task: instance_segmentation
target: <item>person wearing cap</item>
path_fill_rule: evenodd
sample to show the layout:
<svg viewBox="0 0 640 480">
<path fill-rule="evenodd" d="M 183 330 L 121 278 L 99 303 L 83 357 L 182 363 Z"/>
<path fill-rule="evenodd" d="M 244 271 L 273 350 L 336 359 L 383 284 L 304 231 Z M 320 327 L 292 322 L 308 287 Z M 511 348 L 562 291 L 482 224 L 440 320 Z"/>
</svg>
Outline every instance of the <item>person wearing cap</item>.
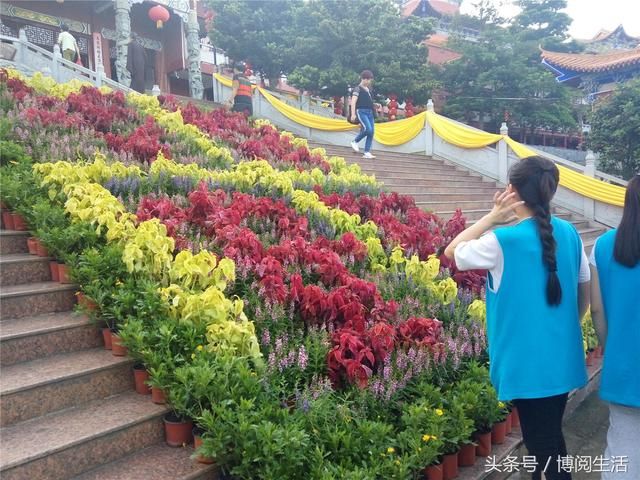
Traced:
<svg viewBox="0 0 640 480">
<path fill-rule="evenodd" d="M 233 89 L 231 97 L 228 102 L 232 106 L 232 110 L 236 112 L 242 112 L 249 116 L 253 115 L 252 100 L 252 84 L 251 82 L 244 73 L 244 65 L 240 64 L 235 67 L 232 86 Z"/>
<path fill-rule="evenodd" d="M 70 32 L 69 34 L 69 27 L 65 24 L 61 24 L 61 32 L 59 35 L 57 43 L 60 47 L 64 59 L 72 62 L 76 62 L 76 54 L 79 58 L 80 54 L 78 45 L 76 40 Z"/>
</svg>

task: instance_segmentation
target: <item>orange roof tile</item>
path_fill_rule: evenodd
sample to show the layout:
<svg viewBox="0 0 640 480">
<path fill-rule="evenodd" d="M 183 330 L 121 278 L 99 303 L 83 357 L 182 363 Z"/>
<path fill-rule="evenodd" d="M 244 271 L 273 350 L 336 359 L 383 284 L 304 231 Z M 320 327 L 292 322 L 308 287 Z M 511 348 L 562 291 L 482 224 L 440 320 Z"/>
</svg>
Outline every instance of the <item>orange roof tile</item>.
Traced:
<svg viewBox="0 0 640 480">
<path fill-rule="evenodd" d="M 402 11 L 402 16 L 405 17 L 412 15 L 415 10 L 420 2 L 420 0 L 411 0 L 405 4 Z"/>
<path fill-rule="evenodd" d="M 552 52 L 541 49 L 541 57 L 548 63 L 557 67 L 569 69 L 576 72 L 598 72 L 621 68 L 635 64 L 640 64 L 640 48 L 636 48 L 632 50 L 619 51 L 597 54 L 572 54 L 568 53 Z"/>
<path fill-rule="evenodd" d="M 430 6 L 439 13 L 443 15 L 453 16 L 453 15 L 457 14 L 459 10 L 459 6 L 440 0 L 429 0 Z"/>
<path fill-rule="evenodd" d="M 427 44 L 434 45 L 443 45 L 447 42 L 449 38 L 447 35 L 439 34 L 436 33 L 431 35 L 425 39 L 425 43 Z"/>
</svg>

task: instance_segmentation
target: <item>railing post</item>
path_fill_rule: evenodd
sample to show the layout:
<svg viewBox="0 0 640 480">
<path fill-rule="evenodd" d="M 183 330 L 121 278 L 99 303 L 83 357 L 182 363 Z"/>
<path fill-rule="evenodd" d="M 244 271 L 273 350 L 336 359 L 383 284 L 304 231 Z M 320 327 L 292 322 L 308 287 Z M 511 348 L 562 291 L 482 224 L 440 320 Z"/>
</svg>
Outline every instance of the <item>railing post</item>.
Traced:
<svg viewBox="0 0 640 480">
<path fill-rule="evenodd" d="M 425 117 L 425 154 L 428 156 L 433 156 L 434 150 L 434 133 L 432 128 L 428 121 L 427 117 Z M 434 112 L 434 104 L 432 99 L 429 99 L 427 103 L 427 111 Z"/>
<path fill-rule="evenodd" d="M 18 51 L 16 57 L 18 64 L 25 65 L 26 63 L 26 55 L 28 39 L 27 38 L 25 29 L 20 29 L 19 34 Z"/>
<path fill-rule="evenodd" d="M 153 96 L 158 97 L 161 93 L 161 91 L 159 85 L 155 84 L 154 84 L 152 88 L 151 92 Z"/>
<path fill-rule="evenodd" d="M 503 184 L 508 184 L 508 147 L 504 139 L 504 138 L 499 141 L 497 146 L 498 162 L 498 180 Z M 500 128 L 500 134 L 504 137 L 508 135 L 508 128 L 506 122 L 503 122 Z"/>
<path fill-rule="evenodd" d="M 55 44 L 53 49 L 52 70 L 52 77 L 56 82 L 61 83 L 61 80 L 59 74 L 60 63 L 60 59 L 62 58 L 59 44 Z"/>
<path fill-rule="evenodd" d="M 105 76 L 104 66 L 102 64 L 98 64 L 96 67 L 96 85 L 98 88 L 102 86 L 103 79 Z"/>
<path fill-rule="evenodd" d="M 590 177 L 595 178 L 595 156 L 592 150 L 588 150 L 585 159 L 585 165 L 584 174 Z M 590 220 L 595 220 L 595 209 L 596 201 L 593 199 L 585 196 L 583 200 L 584 202 L 584 217 Z"/>
</svg>

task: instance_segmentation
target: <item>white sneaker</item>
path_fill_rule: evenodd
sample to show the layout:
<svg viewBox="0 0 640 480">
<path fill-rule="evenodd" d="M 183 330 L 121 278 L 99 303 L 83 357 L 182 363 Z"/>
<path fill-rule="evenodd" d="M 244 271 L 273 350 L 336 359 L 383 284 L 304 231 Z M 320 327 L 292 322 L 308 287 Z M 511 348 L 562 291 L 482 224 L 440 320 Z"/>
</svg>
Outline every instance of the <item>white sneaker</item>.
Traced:
<svg viewBox="0 0 640 480">
<path fill-rule="evenodd" d="M 351 147 L 354 151 L 354 152 L 358 153 L 360 151 L 359 149 L 359 145 L 354 141 L 351 142 Z"/>
<path fill-rule="evenodd" d="M 374 155 L 369 152 L 365 152 L 363 155 L 363 158 L 368 159 L 372 159 L 377 158 Z"/>
</svg>

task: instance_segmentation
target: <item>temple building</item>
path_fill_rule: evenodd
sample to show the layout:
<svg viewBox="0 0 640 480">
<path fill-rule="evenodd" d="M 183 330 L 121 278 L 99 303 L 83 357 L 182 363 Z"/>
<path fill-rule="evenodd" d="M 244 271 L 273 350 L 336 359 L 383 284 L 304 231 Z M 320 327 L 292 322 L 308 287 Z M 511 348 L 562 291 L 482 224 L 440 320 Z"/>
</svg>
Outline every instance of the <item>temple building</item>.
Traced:
<svg viewBox="0 0 640 480">
<path fill-rule="evenodd" d="M 576 54 L 556 52 L 541 50 L 542 64 L 554 72 L 558 82 L 581 89 L 584 95 L 583 102 L 589 104 L 609 95 L 615 90 L 616 86 L 633 78 L 640 76 L 640 38 L 629 36 L 621 25 L 613 31 L 600 31 L 593 39 L 580 41 L 585 47 L 585 53 Z"/>
<path fill-rule="evenodd" d="M 1 0 L 0 5 L 0 34 L 6 37 L 17 37 L 21 34 L 31 43 L 52 53 L 63 23 L 68 25 L 70 33 L 76 38 L 80 51 L 83 66 L 96 71 L 99 65 L 103 68 L 106 76 L 128 86 L 130 81 L 130 74 L 126 67 L 127 63 L 128 45 L 133 32 L 137 35 L 145 50 L 145 89 L 150 92 L 156 84 L 161 92 L 202 98 L 204 92 L 212 83 L 211 75 L 214 71 L 219 51 L 207 42 L 206 24 L 211 15 L 197 0 L 87 0 L 23 1 Z"/>
</svg>

